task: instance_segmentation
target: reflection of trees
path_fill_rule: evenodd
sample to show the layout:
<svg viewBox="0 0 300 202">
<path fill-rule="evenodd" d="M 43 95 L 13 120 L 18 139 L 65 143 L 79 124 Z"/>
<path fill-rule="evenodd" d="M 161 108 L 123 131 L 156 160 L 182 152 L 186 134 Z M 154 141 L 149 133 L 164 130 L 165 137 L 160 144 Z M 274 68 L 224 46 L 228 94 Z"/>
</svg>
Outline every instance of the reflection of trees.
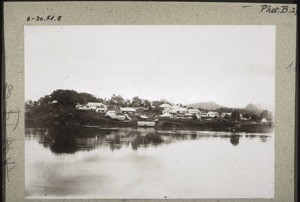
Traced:
<svg viewBox="0 0 300 202">
<path fill-rule="evenodd" d="M 55 134 L 51 134 L 50 137 L 50 143 L 49 141 L 50 146 L 50 150 L 54 153 L 60 154 L 63 153 L 75 153 L 76 149 L 76 145 L 75 138 L 73 135 L 67 135 Z"/>
<path fill-rule="evenodd" d="M 192 133 L 191 135 L 191 139 L 196 139 L 197 138 L 197 134 L 196 133 Z"/>
<path fill-rule="evenodd" d="M 109 129 L 73 128 L 69 129 L 63 128 L 65 129 L 51 129 L 46 131 L 42 130 L 30 131 L 30 138 L 35 139 L 46 148 L 50 148 L 51 152 L 59 154 L 64 153 L 74 153 L 80 150 L 91 150 L 100 147 L 110 148 L 112 151 L 117 150 L 125 146 L 131 146 L 135 151 L 140 147 L 147 147 L 151 145 L 155 145 L 168 144 L 180 141 L 189 140 L 199 140 L 203 138 L 229 138 L 232 145 L 238 145 L 241 135 L 234 133 L 233 134 L 229 133 L 189 131 L 177 131 L 149 130 L 119 129 Z M 260 137 L 261 142 L 267 142 L 268 135 L 247 134 L 245 136 L 251 139 Z"/>
<path fill-rule="evenodd" d="M 232 145 L 237 146 L 239 143 L 240 136 L 238 135 L 234 135 L 236 134 L 230 136 L 230 141 Z"/>
<path fill-rule="evenodd" d="M 147 146 L 152 144 L 153 145 L 158 145 L 162 143 L 164 141 L 160 134 L 156 133 L 150 133 L 146 135 L 145 136 L 137 135 L 133 140 L 131 144 L 132 145 L 132 149 L 137 150 L 139 146 L 143 145 L 143 146 L 147 147 Z"/>
</svg>

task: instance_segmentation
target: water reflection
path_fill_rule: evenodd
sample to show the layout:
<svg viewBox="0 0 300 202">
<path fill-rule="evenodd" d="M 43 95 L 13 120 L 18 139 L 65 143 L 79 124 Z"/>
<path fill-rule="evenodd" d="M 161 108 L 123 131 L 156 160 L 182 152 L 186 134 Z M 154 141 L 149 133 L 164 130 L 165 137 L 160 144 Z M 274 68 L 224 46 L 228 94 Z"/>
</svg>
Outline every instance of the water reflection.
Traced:
<svg viewBox="0 0 300 202">
<path fill-rule="evenodd" d="M 240 135 L 234 135 L 236 134 L 230 136 L 230 141 L 232 145 L 237 146 L 239 143 Z"/>
<path fill-rule="evenodd" d="M 137 150 L 141 147 L 145 148 L 150 146 L 153 147 L 174 142 L 186 140 L 199 140 L 205 138 L 215 138 L 228 139 L 233 146 L 238 146 L 240 140 L 244 136 L 237 133 L 214 132 L 186 131 L 157 131 L 153 129 L 139 129 L 135 130 L 131 129 L 95 129 L 91 128 L 83 129 L 60 129 L 57 128 L 53 129 L 26 129 L 26 138 L 35 139 L 46 148 L 50 148 L 51 152 L 58 154 L 69 153 L 73 153 L 84 150 L 89 151 L 101 147 L 109 147 L 112 151 L 120 149 L 124 146 L 129 147 L 130 146 L 133 150 Z M 268 135 L 259 135 L 260 140 L 263 142 L 267 142 Z M 259 137 L 253 134 L 246 134 L 244 137 L 252 139 Z"/>
<path fill-rule="evenodd" d="M 266 141 L 267 143 L 267 140 L 268 136 L 264 135 L 261 135 L 260 138 L 261 141 L 265 143 Z"/>
<path fill-rule="evenodd" d="M 260 142 L 266 143 L 268 138 L 270 137 L 267 135 L 256 135 L 250 134 L 252 135 L 247 134 L 246 136 L 245 134 L 245 137 L 251 139 L 255 139 L 259 137 L 259 139 L 262 141 Z"/>
</svg>

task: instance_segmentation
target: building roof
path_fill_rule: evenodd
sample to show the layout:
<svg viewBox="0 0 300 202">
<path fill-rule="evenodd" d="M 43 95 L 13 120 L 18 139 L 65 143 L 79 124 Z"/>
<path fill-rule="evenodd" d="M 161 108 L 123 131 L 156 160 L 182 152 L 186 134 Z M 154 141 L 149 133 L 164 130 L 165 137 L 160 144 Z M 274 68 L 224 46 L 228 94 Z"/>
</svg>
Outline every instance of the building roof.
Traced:
<svg viewBox="0 0 300 202">
<path fill-rule="evenodd" d="M 145 119 L 149 118 L 145 115 L 140 115 L 140 118 Z"/>
<path fill-rule="evenodd" d="M 96 111 L 97 110 L 107 110 L 107 108 L 105 107 L 97 107 Z"/>
<path fill-rule="evenodd" d="M 121 107 L 120 110 L 126 112 L 136 112 L 136 109 L 131 107 Z"/>
<path fill-rule="evenodd" d="M 161 117 L 169 117 L 173 116 L 169 113 L 165 113 L 160 116 Z"/>
<path fill-rule="evenodd" d="M 215 115 L 219 115 L 219 113 L 214 111 L 210 111 L 206 114 Z"/>
<path fill-rule="evenodd" d="M 100 102 L 89 102 L 88 101 L 87 106 L 92 107 L 100 107 L 105 106 L 105 107 L 107 106 Z"/>
<path fill-rule="evenodd" d="M 110 113 L 113 112 L 117 112 L 113 110 L 109 110 L 106 112 Z"/>
<path fill-rule="evenodd" d="M 161 104 L 160 107 L 162 108 L 166 108 L 172 106 L 170 104 L 164 103 L 165 104 Z"/>
</svg>

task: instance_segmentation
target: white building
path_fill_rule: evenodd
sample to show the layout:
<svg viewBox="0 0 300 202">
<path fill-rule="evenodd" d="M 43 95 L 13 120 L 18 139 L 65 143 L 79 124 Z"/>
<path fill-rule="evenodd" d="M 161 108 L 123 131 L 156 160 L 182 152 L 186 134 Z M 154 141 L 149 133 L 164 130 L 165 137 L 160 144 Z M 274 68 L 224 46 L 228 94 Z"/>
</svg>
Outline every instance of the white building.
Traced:
<svg viewBox="0 0 300 202">
<path fill-rule="evenodd" d="M 96 110 L 95 111 L 99 113 L 106 113 L 107 109 L 107 107 L 104 107 L 100 108 L 96 108 Z"/>
<path fill-rule="evenodd" d="M 122 121 L 126 119 L 127 118 L 123 115 L 107 115 L 107 117 L 111 117 L 109 118 L 116 120 L 121 120 Z"/>
<path fill-rule="evenodd" d="M 172 106 L 170 107 L 169 107 L 164 110 L 163 109 L 163 113 L 178 114 L 183 114 L 188 113 L 188 110 L 186 108 L 178 106 Z"/>
<path fill-rule="evenodd" d="M 261 122 L 266 123 L 268 122 L 266 118 L 262 118 L 261 121 Z"/>
<path fill-rule="evenodd" d="M 121 107 L 119 110 L 120 113 L 127 113 L 131 114 L 136 113 L 136 109 L 135 109 L 131 107 Z"/>
<path fill-rule="evenodd" d="M 89 108 L 87 106 L 79 104 L 78 103 L 75 107 L 76 109 L 81 110 L 89 110 Z"/>
<path fill-rule="evenodd" d="M 160 116 L 160 117 L 165 118 L 171 118 L 173 116 L 169 113 L 165 113 L 161 115 Z"/>
<path fill-rule="evenodd" d="M 143 119 L 147 119 L 149 118 L 145 115 L 140 115 L 140 118 Z"/>
<path fill-rule="evenodd" d="M 200 114 L 200 110 L 196 109 L 188 109 L 188 113 L 193 114 Z"/>
<path fill-rule="evenodd" d="M 218 117 L 219 115 L 219 113 L 214 111 L 209 111 L 207 114 L 208 117 Z"/>
<path fill-rule="evenodd" d="M 100 108 L 101 109 L 102 108 L 106 108 L 107 110 L 107 106 L 102 103 L 98 102 L 89 102 L 85 105 L 90 109 L 93 110 L 97 110 L 95 109 Z"/>
<path fill-rule="evenodd" d="M 171 105 L 166 103 L 162 104 L 158 107 L 166 109 L 169 107 L 171 107 Z"/>
<path fill-rule="evenodd" d="M 106 112 L 106 116 L 112 115 L 116 115 L 116 111 L 110 110 L 109 110 Z"/>
</svg>

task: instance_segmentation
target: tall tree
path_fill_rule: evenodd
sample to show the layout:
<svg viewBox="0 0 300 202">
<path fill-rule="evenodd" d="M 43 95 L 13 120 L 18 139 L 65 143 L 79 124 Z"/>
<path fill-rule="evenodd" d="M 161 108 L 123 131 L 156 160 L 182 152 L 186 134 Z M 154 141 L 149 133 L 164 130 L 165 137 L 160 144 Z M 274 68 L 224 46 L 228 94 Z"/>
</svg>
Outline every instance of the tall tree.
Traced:
<svg viewBox="0 0 300 202">
<path fill-rule="evenodd" d="M 266 110 L 265 109 L 262 113 L 261 111 L 260 118 L 260 119 L 265 118 L 269 121 L 272 119 L 272 113 L 270 111 Z"/>
<path fill-rule="evenodd" d="M 133 107 L 137 107 L 141 106 L 142 102 L 143 103 L 142 99 L 137 96 L 136 96 L 132 98 L 132 105 Z"/>
<path fill-rule="evenodd" d="M 240 116 L 240 113 L 236 110 L 234 110 L 231 115 L 231 119 L 234 120 L 239 120 Z"/>
</svg>

